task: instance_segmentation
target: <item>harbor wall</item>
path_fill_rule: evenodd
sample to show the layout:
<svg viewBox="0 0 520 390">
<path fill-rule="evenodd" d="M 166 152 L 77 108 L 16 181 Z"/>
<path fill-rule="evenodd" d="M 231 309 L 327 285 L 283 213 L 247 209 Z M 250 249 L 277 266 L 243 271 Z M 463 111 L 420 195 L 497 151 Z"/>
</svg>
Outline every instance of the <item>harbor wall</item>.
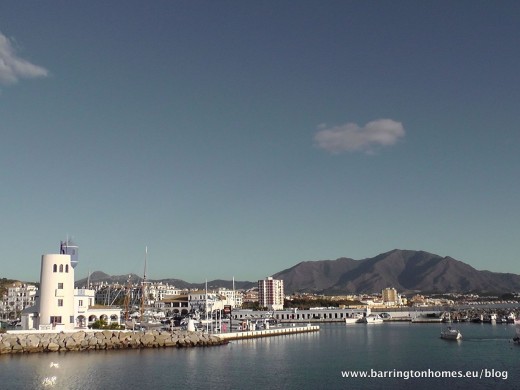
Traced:
<svg viewBox="0 0 520 390">
<path fill-rule="evenodd" d="M 244 339 L 266 337 L 285 335 L 291 334 L 313 332 L 319 331 L 321 327 L 314 325 L 306 325 L 308 326 L 292 327 L 284 327 L 271 329 L 257 330 L 235 332 L 227 333 L 223 333 L 216 335 L 218 337 L 223 340 L 231 340 Z"/>
<path fill-rule="evenodd" d="M 213 346 L 226 344 L 227 341 L 214 335 L 210 335 L 199 332 L 190 332 L 183 330 L 176 330 L 172 332 L 160 331 L 133 332 L 129 331 L 104 330 L 99 331 L 53 332 L 25 332 L 21 331 L 9 332 L 0 334 L 0 354 L 49 352 L 64 352 L 98 350 L 129 349 L 170 347 L 184 348 L 202 346 Z"/>
</svg>

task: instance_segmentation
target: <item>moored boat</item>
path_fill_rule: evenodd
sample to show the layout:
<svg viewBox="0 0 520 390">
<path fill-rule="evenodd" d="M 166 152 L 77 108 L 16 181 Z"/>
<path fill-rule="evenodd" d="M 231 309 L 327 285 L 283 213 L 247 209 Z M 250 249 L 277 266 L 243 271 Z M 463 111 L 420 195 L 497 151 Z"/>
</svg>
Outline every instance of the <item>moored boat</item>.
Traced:
<svg viewBox="0 0 520 390">
<path fill-rule="evenodd" d="M 383 323 L 383 319 L 378 315 L 374 314 L 370 314 L 365 317 L 364 316 L 361 320 L 362 323 L 371 324 L 379 324 Z"/>
<path fill-rule="evenodd" d="M 363 318 L 363 315 L 361 314 L 354 314 L 351 316 L 345 317 L 345 324 L 347 325 L 351 324 L 360 323 Z"/>
</svg>

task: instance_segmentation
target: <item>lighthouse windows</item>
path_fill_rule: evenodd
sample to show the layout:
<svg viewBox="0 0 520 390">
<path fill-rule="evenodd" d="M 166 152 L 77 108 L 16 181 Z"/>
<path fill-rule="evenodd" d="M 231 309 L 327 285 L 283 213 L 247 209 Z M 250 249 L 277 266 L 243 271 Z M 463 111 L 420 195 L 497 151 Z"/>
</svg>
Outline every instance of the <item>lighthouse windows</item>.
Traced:
<svg viewBox="0 0 520 390">
<path fill-rule="evenodd" d="M 56 273 L 57 271 L 57 264 L 54 264 L 53 267 L 53 272 Z"/>
<path fill-rule="evenodd" d="M 58 307 L 63 307 L 63 299 L 58 299 Z"/>
<path fill-rule="evenodd" d="M 62 273 L 63 273 L 63 264 L 60 264 L 59 268 L 59 272 Z"/>
</svg>

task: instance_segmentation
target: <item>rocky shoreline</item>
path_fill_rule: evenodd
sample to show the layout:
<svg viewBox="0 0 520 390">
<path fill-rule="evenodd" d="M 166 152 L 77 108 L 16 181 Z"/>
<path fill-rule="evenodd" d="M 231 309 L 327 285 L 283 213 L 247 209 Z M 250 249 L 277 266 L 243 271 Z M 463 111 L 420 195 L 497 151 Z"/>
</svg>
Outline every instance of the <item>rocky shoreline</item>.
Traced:
<svg viewBox="0 0 520 390">
<path fill-rule="evenodd" d="M 0 354 L 54 352 L 64 352 L 98 350 L 132 349 L 173 347 L 182 348 L 223 345 L 229 342 L 216 336 L 198 332 L 190 332 L 183 330 L 176 330 L 172 332 L 160 331 L 135 332 L 129 331 L 104 330 L 102 331 L 85 331 L 50 333 L 0 333 Z"/>
</svg>

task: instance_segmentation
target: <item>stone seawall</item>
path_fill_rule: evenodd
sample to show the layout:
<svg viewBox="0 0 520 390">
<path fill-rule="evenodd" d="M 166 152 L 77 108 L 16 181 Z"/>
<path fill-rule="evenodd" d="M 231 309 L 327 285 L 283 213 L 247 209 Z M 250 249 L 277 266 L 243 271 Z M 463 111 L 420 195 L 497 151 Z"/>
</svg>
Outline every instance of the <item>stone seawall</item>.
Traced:
<svg viewBox="0 0 520 390">
<path fill-rule="evenodd" d="M 106 330 L 102 331 L 86 331 L 51 333 L 6 333 L 0 334 L 0 354 L 23 353 L 80 351 L 97 350 L 130 349 L 149 348 L 172 347 L 183 348 L 201 346 L 212 346 L 226 344 L 228 342 L 216 336 L 204 334 L 199 332 L 192 332 L 177 330 L 173 332 L 159 331 L 135 332 L 127 331 Z"/>
</svg>

